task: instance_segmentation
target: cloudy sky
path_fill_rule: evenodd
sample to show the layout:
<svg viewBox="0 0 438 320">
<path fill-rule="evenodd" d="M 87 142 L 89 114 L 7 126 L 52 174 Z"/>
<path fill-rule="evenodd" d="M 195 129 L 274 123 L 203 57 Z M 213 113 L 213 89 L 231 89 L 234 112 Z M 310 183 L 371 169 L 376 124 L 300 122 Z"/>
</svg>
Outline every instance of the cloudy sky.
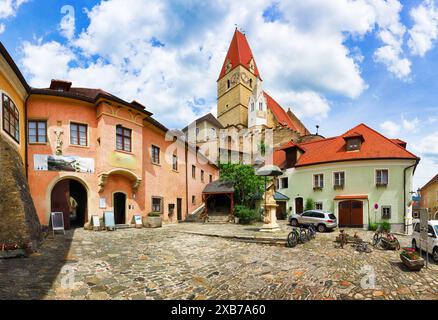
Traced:
<svg viewBox="0 0 438 320">
<path fill-rule="evenodd" d="M 431 0 L 332 0 L 248 1 L 214 0 L 165 1 L 161 0 L 77 0 L 69 2 L 62 0 L 0 0 L 0 37 L 32 86 L 47 87 L 52 78 L 72 80 L 74 86 L 99 87 L 128 100 L 139 100 L 162 122 L 170 127 L 181 128 L 197 117 L 216 109 L 216 81 L 236 24 L 246 34 L 264 81 L 264 87 L 284 108 L 291 107 L 312 132 L 318 123 L 324 136 L 337 135 L 362 122 L 390 137 L 398 137 L 408 142 L 408 148 L 422 158 L 415 177 L 415 188 L 422 185 L 438 172 L 438 51 L 435 46 L 438 35 L 438 4 Z"/>
</svg>

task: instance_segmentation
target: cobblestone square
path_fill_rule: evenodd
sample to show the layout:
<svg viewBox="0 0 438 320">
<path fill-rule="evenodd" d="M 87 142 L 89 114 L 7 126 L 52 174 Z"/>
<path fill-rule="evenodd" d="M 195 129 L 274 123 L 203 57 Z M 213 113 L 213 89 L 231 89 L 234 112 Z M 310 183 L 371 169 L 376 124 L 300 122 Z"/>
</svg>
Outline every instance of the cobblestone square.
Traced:
<svg viewBox="0 0 438 320">
<path fill-rule="evenodd" d="M 398 251 L 386 251 L 374 250 L 369 254 L 355 252 L 349 245 L 343 249 L 335 249 L 333 241 L 338 232 L 318 234 L 315 240 L 291 249 L 281 245 L 270 245 L 188 233 L 224 229 L 251 230 L 251 226 L 204 225 L 193 223 L 184 223 L 177 225 L 170 225 L 157 229 L 127 229 L 110 232 L 96 232 L 79 229 L 47 239 L 39 252 L 28 258 L 5 260 L 0 261 L 0 299 L 438 299 L 438 265 L 432 262 L 420 272 L 409 272 L 401 264 Z M 375 275 L 375 287 L 363 286 L 364 280 Z M 373 233 L 360 231 L 360 236 L 369 241 Z M 399 236 L 402 245 L 409 245 L 409 237 Z"/>
</svg>

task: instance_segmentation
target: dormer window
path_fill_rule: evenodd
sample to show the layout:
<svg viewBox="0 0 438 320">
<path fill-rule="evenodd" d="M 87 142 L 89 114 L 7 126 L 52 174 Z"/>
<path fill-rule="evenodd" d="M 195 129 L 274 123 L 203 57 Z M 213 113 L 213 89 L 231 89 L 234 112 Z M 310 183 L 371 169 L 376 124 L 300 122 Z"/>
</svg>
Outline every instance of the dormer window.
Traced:
<svg viewBox="0 0 438 320">
<path fill-rule="evenodd" d="M 360 150 L 361 144 L 361 138 L 357 137 L 358 138 L 351 138 L 347 139 L 347 151 L 355 151 Z"/>
</svg>

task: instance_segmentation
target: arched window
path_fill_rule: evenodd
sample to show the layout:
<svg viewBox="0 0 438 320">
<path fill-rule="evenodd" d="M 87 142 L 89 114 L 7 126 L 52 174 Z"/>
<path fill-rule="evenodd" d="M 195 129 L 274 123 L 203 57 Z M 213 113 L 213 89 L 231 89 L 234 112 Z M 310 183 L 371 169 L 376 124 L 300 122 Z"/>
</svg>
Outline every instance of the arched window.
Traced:
<svg viewBox="0 0 438 320">
<path fill-rule="evenodd" d="M 252 79 L 250 79 L 249 82 L 251 89 L 252 87 Z"/>
<path fill-rule="evenodd" d="M 230 80 L 227 80 L 227 87 L 229 90 L 230 86 Z"/>
<path fill-rule="evenodd" d="M 3 106 L 2 113 L 3 111 L 3 130 L 9 134 L 15 141 L 19 143 L 20 138 L 19 125 L 19 114 L 18 110 L 16 106 L 13 102 L 7 95 L 3 94 L 2 96 Z"/>
<path fill-rule="evenodd" d="M 251 102 L 251 111 L 254 111 L 254 102 Z"/>
<path fill-rule="evenodd" d="M 263 109 L 263 103 L 261 102 L 259 102 L 259 110 L 262 111 Z"/>
</svg>

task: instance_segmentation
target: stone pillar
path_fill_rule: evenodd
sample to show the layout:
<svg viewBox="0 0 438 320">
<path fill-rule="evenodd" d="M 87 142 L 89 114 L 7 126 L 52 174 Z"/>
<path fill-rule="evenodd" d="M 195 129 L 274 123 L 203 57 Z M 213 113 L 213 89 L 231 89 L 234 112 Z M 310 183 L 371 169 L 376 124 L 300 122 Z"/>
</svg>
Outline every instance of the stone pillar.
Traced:
<svg viewBox="0 0 438 320">
<path fill-rule="evenodd" d="M 273 232 L 280 231 L 280 228 L 277 222 L 276 213 L 276 209 L 279 205 L 272 203 L 268 203 L 263 207 L 265 207 L 264 214 L 264 223 L 261 229 L 259 230 L 262 232 Z"/>
</svg>

